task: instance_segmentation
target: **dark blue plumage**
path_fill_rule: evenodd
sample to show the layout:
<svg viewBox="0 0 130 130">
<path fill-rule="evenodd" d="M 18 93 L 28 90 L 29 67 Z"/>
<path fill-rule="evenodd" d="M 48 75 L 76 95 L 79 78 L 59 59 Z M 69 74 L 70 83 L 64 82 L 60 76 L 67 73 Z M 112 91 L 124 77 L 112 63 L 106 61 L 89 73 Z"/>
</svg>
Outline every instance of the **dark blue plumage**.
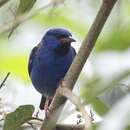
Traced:
<svg viewBox="0 0 130 130">
<path fill-rule="evenodd" d="M 55 29 L 51 29 L 48 31 L 46 33 L 39 44 L 35 47 L 33 49 L 30 56 L 29 61 L 28 69 L 30 77 L 34 86 L 42 95 L 41 104 L 40 103 L 40 108 L 43 109 L 45 103 L 45 99 L 50 99 L 50 101 L 53 97 L 57 87 L 61 79 L 62 80 L 63 79 L 73 60 L 76 54 L 74 49 L 71 45 L 71 42 L 74 42 L 75 40 L 71 38 L 71 33 L 65 29 L 57 28 Z"/>
</svg>

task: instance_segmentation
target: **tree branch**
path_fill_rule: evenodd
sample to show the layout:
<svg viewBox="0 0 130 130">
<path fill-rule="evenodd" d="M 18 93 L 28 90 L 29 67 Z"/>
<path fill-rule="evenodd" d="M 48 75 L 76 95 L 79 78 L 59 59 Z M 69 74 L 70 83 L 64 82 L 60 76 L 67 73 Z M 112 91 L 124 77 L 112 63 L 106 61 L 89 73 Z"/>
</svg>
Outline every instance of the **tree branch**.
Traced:
<svg viewBox="0 0 130 130">
<path fill-rule="evenodd" d="M 103 0 L 103 2 L 99 11 L 89 31 L 87 35 L 83 41 L 79 51 L 67 73 L 65 77 L 63 82 L 62 83 L 59 87 L 63 87 L 68 88 L 71 90 L 72 90 L 79 75 L 83 67 L 91 52 L 95 45 L 97 39 L 108 17 L 111 11 L 117 0 Z M 55 111 L 58 108 L 65 103 L 66 99 L 66 98 L 62 96 L 62 95 L 57 92 L 56 93 L 50 107 L 50 114 L 48 118 L 43 123 L 41 130 L 46 130 L 44 129 L 48 120 L 51 116 L 51 113 Z M 55 123 L 53 124 L 56 125 L 57 121 L 59 116 L 60 116 L 61 112 L 59 112 L 59 114 L 60 115 L 55 118 Z M 88 124 L 87 128 L 89 128 L 91 125 L 91 123 L 89 122 L 87 122 Z M 53 127 L 54 128 L 55 126 L 53 126 Z"/>
<path fill-rule="evenodd" d="M 42 7 L 41 7 L 38 9 L 30 13 L 27 13 L 29 12 L 20 15 L 16 17 L 15 18 L 15 19 L 8 22 L 7 24 L 0 26 L 0 34 L 4 33 L 11 30 L 12 29 L 16 27 L 22 23 L 30 19 L 38 14 L 40 13 L 38 12 L 40 12 L 47 8 L 51 6 L 54 6 L 62 3 L 66 0 L 62 0 L 58 1 L 53 0 L 51 1 L 47 4 Z"/>
<path fill-rule="evenodd" d="M 10 72 L 8 72 L 6 76 L 0 85 L 0 88 L 2 88 L 2 85 L 3 87 L 7 79 L 10 74 Z"/>
<path fill-rule="evenodd" d="M 62 124 L 64 125 L 60 124 L 57 124 L 56 126 L 56 130 L 83 130 L 84 129 L 84 125 L 79 125 L 81 124 L 75 125 L 68 125 Z"/>
<path fill-rule="evenodd" d="M 75 125 L 67 124 L 56 124 L 56 126 L 54 130 L 83 130 L 84 129 L 84 125 L 82 124 Z M 37 127 L 41 126 L 41 122 L 31 122 L 31 121 L 28 123 L 32 123 L 34 125 L 39 126 Z M 27 122 L 26 124 L 22 125 L 21 128 L 30 128 L 30 126 Z"/>
</svg>

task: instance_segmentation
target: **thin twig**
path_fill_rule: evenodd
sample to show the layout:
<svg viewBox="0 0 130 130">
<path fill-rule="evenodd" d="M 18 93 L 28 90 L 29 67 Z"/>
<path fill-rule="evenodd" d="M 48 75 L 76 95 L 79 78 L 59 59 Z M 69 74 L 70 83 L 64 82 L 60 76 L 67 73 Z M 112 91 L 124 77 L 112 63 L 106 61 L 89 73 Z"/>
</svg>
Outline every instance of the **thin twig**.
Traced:
<svg viewBox="0 0 130 130">
<path fill-rule="evenodd" d="M 1 89 L 4 85 L 6 81 L 10 74 L 10 72 L 8 72 L 6 76 L 0 85 L 0 87 Z"/>
<path fill-rule="evenodd" d="M 43 119 L 42 119 L 35 117 L 31 117 L 30 120 L 36 120 L 42 122 L 43 122 Z"/>
<path fill-rule="evenodd" d="M 85 122 L 85 128 L 88 128 L 91 124 L 92 119 L 91 118 L 88 114 L 85 109 L 85 106 L 81 103 L 80 98 L 79 98 L 72 92 L 67 88 L 59 87 L 59 89 L 58 90 L 60 94 L 64 96 L 73 103 L 82 114 L 83 118 L 84 116 Z"/>
<path fill-rule="evenodd" d="M 33 123 L 27 122 L 27 124 L 29 124 L 33 130 L 38 130 L 34 125 Z"/>
<path fill-rule="evenodd" d="M 94 114 L 92 110 L 90 110 L 91 120 L 94 121 Z"/>
<path fill-rule="evenodd" d="M 40 12 L 49 7 L 54 5 L 55 3 L 55 1 L 51 0 L 53 1 L 51 1 L 47 4 L 39 8 L 34 11 L 29 13 L 25 13 L 20 15 L 14 18 L 16 19 L 13 20 L 8 22 L 7 24 L 0 26 L 0 34 L 4 33 L 11 30 L 11 29 L 17 27 L 15 26 L 19 25 L 24 22 L 39 14 L 39 12 Z M 64 3 L 64 0 L 60 0 L 63 1 Z"/>
<path fill-rule="evenodd" d="M 5 120 L 4 119 L 3 117 L 1 120 L 0 118 L 0 122 Z"/>
</svg>

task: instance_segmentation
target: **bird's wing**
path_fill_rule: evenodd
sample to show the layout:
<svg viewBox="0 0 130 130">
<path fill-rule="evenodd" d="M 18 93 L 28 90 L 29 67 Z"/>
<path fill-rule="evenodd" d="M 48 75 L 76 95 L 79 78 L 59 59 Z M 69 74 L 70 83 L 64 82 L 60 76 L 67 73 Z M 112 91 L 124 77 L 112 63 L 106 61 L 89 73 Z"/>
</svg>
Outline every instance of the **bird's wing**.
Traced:
<svg viewBox="0 0 130 130">
<path fill-rule="evenodd" d="M 76 52 L 74 48 L 72 47 L 74 54 L 75 57 L 76 53 Z"/>
<path fill-rule="evenodd" d="M 38 45 L 33 48 L 29 57 L 28 67 L 28 71 L 29 75 L 29 77 L 32 69 L 33 60 L 35 55 L 35 54 L 40 46 L 40 42 Z"/>
</svg>

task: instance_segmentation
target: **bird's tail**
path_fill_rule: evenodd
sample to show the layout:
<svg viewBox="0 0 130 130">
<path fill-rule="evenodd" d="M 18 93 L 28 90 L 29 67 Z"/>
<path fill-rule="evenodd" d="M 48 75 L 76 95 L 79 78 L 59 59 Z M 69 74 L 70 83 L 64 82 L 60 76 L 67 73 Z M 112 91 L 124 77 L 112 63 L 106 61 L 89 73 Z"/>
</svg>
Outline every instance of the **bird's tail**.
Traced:
<svg viewBox="0 0 130 130">
<path fill-rule="evenodd" d="M 46 98 L 47 97 L 43 96 L 42 95 L 41 100 L 39 107 L 42 111 L 43 110 L 45 105 L 46 99 Z M 49 108 L 49 104 L 50 105 L 52 100 L 50 98 L 48 106 Z"/>
</svg>

